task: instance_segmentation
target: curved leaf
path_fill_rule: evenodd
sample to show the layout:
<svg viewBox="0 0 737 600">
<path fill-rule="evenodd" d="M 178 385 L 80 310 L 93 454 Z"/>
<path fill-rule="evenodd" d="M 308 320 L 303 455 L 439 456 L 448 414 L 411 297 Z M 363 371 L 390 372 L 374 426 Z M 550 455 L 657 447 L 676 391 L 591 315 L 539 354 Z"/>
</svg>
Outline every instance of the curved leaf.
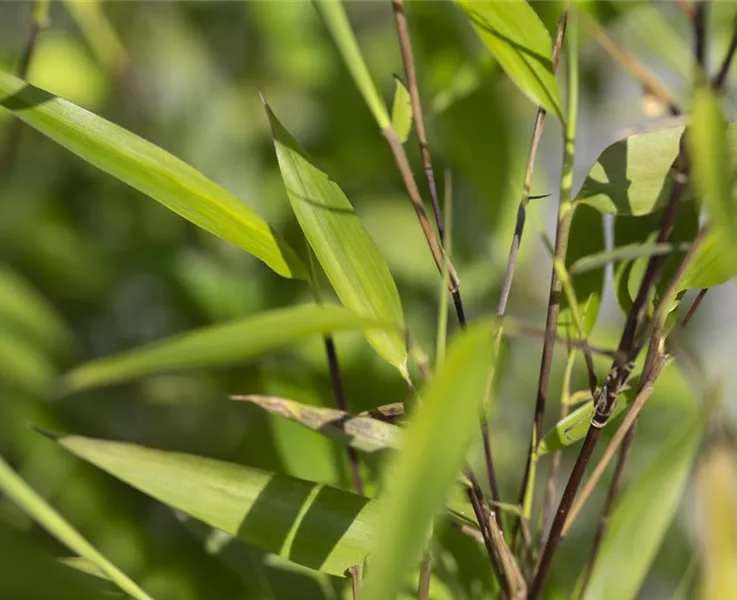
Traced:
<svg viewBox="0 0 737 600">
<path fill-rule="evenodd" d="M 177 214 L 206 230 L 235 244 L 258 258 L 280 275 L 307 279 L 306 269 L 292 249 L 274 233 L 268 224 L 244 203 L 190 166 L 162 149 L 118 126 L 71 103 L 33 86 L 7 73 L 0 72 L 0 105 L 28 124 L 88 162 L 156 200 Z"/>
<path fill-rule="evenodd" d="M 413 119 L 413 112 L 409 92 L 399 78 L 395 76 L 395 93 L 392 108 L 391 120 L 394 131 L 399 141 L 405 143 L 411 131 Z"/>
<path fill-rule="evenodd" d="M 244 466 L 203 457 L 148 448 L 131 444 L 66 435 L 56 442 L 77 456 L 158 500 L 250 544 L 302 565 L 342 577 L 351 566 L 362 564 L 372 541 L 377 512 L 375 501 L 327 486 Z"/>
<path fill-rule="evenodd" d="M 317 431 L 343 444 L 365 452 L 373 452 L 389 448 L 400 448 L 403 432 L 400 427 L 369 417 L 355 416 L 341 410 L 307 405 L 283 398 L 273 396 L 243 395 L 241 396 L 231 396 L 231 399 L 253 403 L 270 413 L 295 421 L 310 429 Z"/>
<path fill-rule="evenodd" d="M 577 195 L 576 201 L 593 207 L 602 212 L 636 216 L 650 213 L 663 207 L 668 199 L 672 182 L 670 171 L 672 164 L 678 153 L 680 140 L 684 130 L 683 125 L 632 135 L 609 146 L 599 157 Z M 737 123 L 730 123 L 725 132 L 727 145 L 734 148 L 737 144 Z"/>
<path fill-rule="evenodd" d="M 381 356 L 406 376 L 407 351 L 404 339 L 399 330 L 403 323 L 402 307 L 396 286 L 388 267 L 374 241 L 363 226 L 350 202 L 338 185 L 316 166 L 267 106 L 266 110 L 270 121 L 277 156 L 288 197 L 298 221 L 319 262 L 344 306 L 355 313 L 396 325 L 397 331 L 366 331 L 367 340 Z"/>
<path fill-rule="evenodd" d="M 368 573 L 361 590 L 361 600 L 384 600 L 395 597 L 412 562 L 421 555 L 434 518 L 445 502 L 456 480 L 472 438 L 478 428 L 478 417 L 487 389 L 489 373 L 494 361 L 493 326 L 488 321 L 474 325 L 461 333 L 452 343 L 444 362 L 422 395 L 423 402 L 407 426 L 403 451 L 395 454 L 386 469 L 387 476 L 376 540 L 371 546 Z"/>
<path fill-rule="evenodd" d="M 686 269 L 678 285 L 678 290 L 706 288 L 717 286 L 722 284 L 737 276 L 737 263 L 730 239 L 734 234 L 726 234 L 720 229 L 710 231 L 705 239 L 695 253 L 693 258 Z"/>
<path fill-rule="evenodd" d="M 691 414 L 687 418 L 685 424 L 677 429 L 665 440 L 653 462 L 632 484 L 621 497 L 615 506 L 593 568 L 589 582 L 582 600 L 634 600 L 648 572 L 677 508 L 686 485 L 696 451 L 703 431 L 705 418 Z"/>
<path fill-rule="evenodd" d="M 554 73 L 552 67 L 552 44 L 549 33 L 531 6 L 525 0 L 518 0 L 503 2 L 481 2 L 469 0 L 455 0 L 470 20 L 479 36 L 491 53 L 514 83 L 534 102 L 562 120 L 563 115 Z"/>
<path fill-rule="evenodd" d="M 246 319 L 204 328 L 190 332 L 117 355 L 92 361 L 75 368 L 62 379 L 62 391 L 69 392 L 124 381 L 163 371 L 228 364 L 245 360 L 279 348 L 307 336 L 339 330 L 354 329 L 380 329 L 388 325 L 356 315 L 340 307 L 323 305 L 304 305 L 267 311 Z"/>
</svg>

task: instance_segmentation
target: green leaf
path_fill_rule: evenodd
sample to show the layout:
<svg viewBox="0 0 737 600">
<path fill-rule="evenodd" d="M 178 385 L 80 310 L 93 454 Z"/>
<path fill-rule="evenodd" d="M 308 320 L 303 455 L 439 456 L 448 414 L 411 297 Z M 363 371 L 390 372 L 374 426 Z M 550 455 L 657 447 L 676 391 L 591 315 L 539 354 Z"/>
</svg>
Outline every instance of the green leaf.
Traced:
<svg viewBox="0 0 737 600">
<path fill-rule="evenodd" d="M 737 475 L 735 471 L 735 462 L 734 449 L 726 444 L 717 444 L 702 461 L 695 478 L 695 509 L 696 522 L 694 527 L 701 567 L 700 600 L 708 600 L 719 598 L 737 598 L 737 571 L 734 567 L 737 562 L 737 518 L 734 508 L 737 504 Z"/>
<path fill-rule="evenodd" d="M 373 240 L 364 227 L 346 196 L 336 183 L 317 167 L 279 121 L 267 104 L 266 109 L 271 125 L 278 160 L 288 197 L 298 221 L 311 247 L 343 305 L 354 313 L 396 325 L 398 330 L 368 331 L 365 336 L 375 350 L 406 377 L 407 369 L 407 354 L 405 341 L 399 329 L 403 323 L 402 307 L 396 285 L 385 261 Z"/>
<path fill-rule="evenodd" d="M 382 497 L 378 532 L 369 557 L 368 573 L 361 590 L 361 600 L 383 600 L 394 598 L 411 564 L 420 557 L 435 516 L 442 507 L 455 483 L 473 436 L 478 430 L 478 418 L 487 388 L 489 373 L 494 361 L 493 325 L 482 321 L 463 332 L 453 341 L 443 364 L 421 396 L 424 400 L 408 425 L 405 435 L 403 451 L 394 455 L 386 470 L 386 488 Z"/>
<path fill-rule="evenodd" d="M 400 427 L 369 417 L 355 416 L 341 410 L 307 405 L 283 398 L 273 396 L 243 395 L 241 396 L 231 396 L 231 399 L 253 403 L 270 413 L 295 421 L 310 429 L 317 431 L 345 445 L 370 453 L 389 448 L 400 448 L 403 432 Z"/>
<path fill-rule="evenodd" d="M 113 582 L 123 591 L 137 600 L 152 600 L 152 598 L 142 590 L 129 578 L 107 559 L 95 548 L 20 477 L 16 474 L 4 460 L 0 457 L 0 490 L 20 508 L 35 520 L 47 531 L 74 552 L 93 563 Z"/>
<path fill-rule="evenodd" d="M 480 2 L 468 0 L 455 0 L 471 21 L 476 31 L 493 56 L 516 85 L 534 102 L 562 120 L 563 116 L 556 82 L 552 67 L 552 44 L 549 33 L 535 12 L 525 0 L 518 0 L 503 2 Z"/>
<path fill-rule="evenodd" d="M 734 234 L 726 234 L 719 228 L 710 232 L 695 253 L 693 258 L 684 273 L 678 285 L 679 290 L 706 288 L 719 286 L 737 275 L 737 261 L 731 246 L 731 238 Z"/>
<path fill-rule="evenodd" d="M 240 465 L 198 456 L 159 450 L 131 444 L 66 435 L 56 440 L 59 444 L 80 458 L 98 467 L 150 496 L 209 525 L 239 538 L 247 543 L 302 565 L 342 577 L 351 566 L 362 564 L 372 540 L 377 512 L 376 502 L 356 495 L 323 485 Z"/>
<path fill-rule="evenodd" d="M 635 243 L 626 245 L 584 256 L 576 260 L 568 270 L 571 275 L 574 275 L 605 267 L 607 264 L 622 261 L 630 261 L 642 257 L 648 257 L 667 254 L 673 251 L 673 245 L 666 243 Z"/>
<path fill-rule="evenodd" d="M 671 166 L 679 151 L 679 144 L 684 128 L 680 126 L 662 129 L 651 132 L 632 135 L 611 145 L 601 154 L 578 193 L 576 201 L 593 207 L 602 212 L 633 216 L 644 215 L 663 208 L 669 197 L 672 184 Z M 737 122 L 727 125 L 726 133 L 727 143 L 731 147 L 737 144 Z"/>
<path fill-rule="evenodd" d="M 380 329 L 388 326 L 378 321 L 358 316 L 340 307 L 323 305 L 303 305 L 263 312 L 255 316 L 221 325 L 206 327 L 120 354 L 92 361 L 75 368 L 62 379 L 62 389 L 67 392 L 120 382 L 164 371 L 229 364 L 242 361 L 277 349 L 310 335 L 349 329 Z"/>
<path fill-rule="evenodd" d="M 600 214 L 589 207 L 579 206 L 575 210 L 571 226 L 566 263 L 570 275 L 570 267 L 584 257 L 603 252 L 605 246 L 603 222 Z M 577 309 L 582 321 L 583 337 L 588 337 L 594 326 L 598 315 L 604 284 L 604 270 L 590 270 L 572 277 L 572 285 L 578 305 Z M 571 339 L 580 338 L 567 294 L 562 297 L 558 323 L 558 330 L 560 334 Z"/>
<path fill-rule="evenodd" d="M 324 2 L 314 2 L 315 6 L 322 15 L 337 47 L 359 90 L 372 113 L 380 129 L 384 130 L 391 127 L 391 122 L 385 105 L 371 77 L 355 36 L 348 20 L 342 0 L 332 0 Z"/>
<path fill-rule="evenodd" d="M 646 470 L 637 478 L 616 503 L 608 524 L 583 600 L 633 600 L 637 595 L 678 506 L 686 484 L 705 423 L 705 416 L 691 414 L 685 419 L 685 423 L 673 432 L 663 443 L 656 457 Z"/>
<path fill-rule="evenodd" d="M 101 585 L 90 577 L 73 571 L 56 561 L 50 553 L 45 552 L 32 541 L 27 533 L 17 533 L 4 525 L 0 525 L 0 592 L 0 597 L 15 600 L 38 600 L 42 599 L 65 600 L 101 600 L 109 596 L 111 591 L 110 587 Z"/>
<path fill-rule="evenodd" d="M 276 235 L 264 220 L 237 198 L 182 161 L 156 146 L 120 127 L 65 100 L 33 86 L 4 72 L 0 72 L 0 105 L 28 124 L 88 162 L 156 200 L 174 212 L 211 233 L 231 242 L 257 257 L 276 272 L 285 277 L 307 278 L 306 269 L 292 249 Z"/>
<path fill-rule="evenodd" d="M 413 119 L 413 113 L 410 95 L 406 88 L 398 77 L 395 76 L 395 93 L 393 102 L 391 120 L 392 118 L 392 127 L 398 139 L 401 143 L 405 143 L 411 131 Z"/>
</svg>

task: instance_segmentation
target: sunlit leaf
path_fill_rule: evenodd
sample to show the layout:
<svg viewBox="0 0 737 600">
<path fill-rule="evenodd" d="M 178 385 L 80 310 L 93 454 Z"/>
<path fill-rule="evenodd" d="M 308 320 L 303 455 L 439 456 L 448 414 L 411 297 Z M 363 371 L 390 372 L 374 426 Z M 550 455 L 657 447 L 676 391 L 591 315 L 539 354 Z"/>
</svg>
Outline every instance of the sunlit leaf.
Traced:
<svg viewBox="0 0 737 600">
<path fill-rule="evenodd" d="M 164 371 L 230 364 L 248 359 L 267 352 L 273 351 L 310 335 L 349 329 L 380 329 L 387 324 L 367 318 L 358 316 L 340 307 L 324 305 L 304 305 L 272 310 L 241 320 L 204 328 L 186 333 L 117 355 L 92 361 L 75 368 L 62 379 L 62 389 L 67 392 L 124 381 Z"/>
<path fill-rule="evenodd" d="M 287 418 L 319 432 L 344 444 L 365 452 L 373 452 L 389 448 L 398 448 L 401 442 L 403 432 L 398 426 L 368 417 L 355 416 L 340 410 L 303 404 L 283 398 L 272 396 L 245 395 L 230 397 L 235 400 L 245 401 L 255 404 L 272 414 Z"/>
<path fill-rule="evenodd" d="M 494 347 L 490 342 L 495 327 L 483 321 L 461 333 L 451 344 L 444 362 L 422 395 L 423 402 L 407 426 L 403 451 L 394 455 L 392 462 L 386 467 L 386 486 L 381 501 L 379 528 L 369 559 L 368 573 L 361 590 L 361 600 L 384 600 L 394 597 L 412 563 L 420 557 L 434 518 L 446 500 L 457 478 L 473 435 L 478 431 L 478 416 L 487 388 L 489 372 L 493 364 Z"/>
<path fill-rule="evenodd" d="M 706 238 L 695 252 L 694 256 L 679 282 L 678 286 L 679 290 L 706 288 L 717 286 L 722 284 L 737 276 L 737 261 L 731 246 L 731 238 L 735 233 L 724 234 L 720 228 L 709 232 Z"/>
<path fill-rule="evenodd" d="M 671 433 L 661 446 L 655 458 L 644 472 L 633 482 L 616 503 L 608 524 L 583 600 L 632 600 L 636 597 L 667 531 L 683 494 L 705 423 L 703 416 L 690 414 L 683 425 Z"/>
<path fill-rule="evenodd" d="M 258 258 L 282 276 L 306 278 L 306 270 L 294 251 L 274 233 L 268 224 L 244 203 L 184 162 L 158 147 L 122 128 L 65 100 L 26 83 L 7 73 L 0 72 L 0 105 L 28 124 L 96 167 L 110 174 L 159 202 L 174 212 L 202 228 L 235 244 Z"/>
<path fill-rule="evenodd" d="M 725 444 L 717 444 L 701 462 L 695 480 L 696 521 L 694 529 L 699 549 L 700 581 L 700 600 L 706 600 L 721 598 L 737 598 L 737 513 L 734 508 L 737 504 L 737 475 L 734 449 Z"/>
<path fill-rule="evenodd" d="M 150 596 L 106 558 L 95 548 L 20 477 L 16 474 L 4 460 L 0 457 L 0 490 L 20 508 L 35 520 L 47 531 L 74 552 L 93 563 L 113 582 L 123 591 L 137 600 L 153 600 Z"/>
<path fill-rule="evenodd" d="M 403 323 L 402 307 L 396 285 L 388 268 L 375 243 L 359 219 L 353 207 L 339 186 L 315 165 L 267 106 L 267 112 L 271 125 L 277 157 L 288 196 L 297 219 L 319 262 L 344 306 L 356 314 L 371 317 L 401 327 Z M 389 331 L 366 331 L 366 338 L 381 356 L 405 375 L 407 358 L 406 343 L 399 330 Z"/>
<path fill-rule="evenodd" d="M 413 114 L 410 95 L 406 88 L 398 77 L 395 77 L 395 93 L 392 108 L 392 112 L 391 116 L 392 122 L 392 127 L 397 136 L 398 140 L 402 143 L 406 141 L 411 131 L 413 119 Z"/>
<path fill-rule="evenodd" d="M 605 248 L 603 222 L 601 216 L 597 211 L 585 206 L 578 206 L 574 215 L 571 226 L 566 263 L 570 274 L 570 266 L 585 257 L 602 252 Z M 578 305 L 577 309 L 583 326 L 583 336 L 587 337 L 593 329 L 598 315 L 604 284 L 604 270 L 590 270 L 572 276 L 572 285 Z M 572 339 L 579 337 L 567 295 L 562 296 L 558 324 L 560 334 Z"/>
<path fill-rule="evenodd" d="M 506 2 L 481 2 L 466 0 L 456 0 L 469 18 L 478 34 L 491 53 L 516 85 L 537 104 L 562 119 L 563 115 L 556 82 L 552 67 L 552 44 L 549 33 L 533 9 L 523 0 L 517 0 Z"/>
<path fill-rule="evenodd" d="M 685 128 L 679 126 L 633 135 L 610 145 L 599 157 L 577 195 L 576 201 L 592 206 L 602 212 L 622 215 L 644 215 L 664 207 L 669 197 L 672 184 L 671 167 L 678 153 L 680 140 Z M 728 147 L 737 146 L 737 123 L 728 124 L 725 133 Z"/>
<path fill-rule="evenodd" d="M 115 477 L 168 505 L 250 544 L 302 565 L 342 577 L 351 566 L 362 564 L 371 546 L 377 513 L 376 502 L 356 495 L 323 485 L 240 465 L 198 456 L 164 451 L 130 444 L 67 435 L 56 440 L 59 444 L 80 458 L 106 471 Z"/>
</svg>

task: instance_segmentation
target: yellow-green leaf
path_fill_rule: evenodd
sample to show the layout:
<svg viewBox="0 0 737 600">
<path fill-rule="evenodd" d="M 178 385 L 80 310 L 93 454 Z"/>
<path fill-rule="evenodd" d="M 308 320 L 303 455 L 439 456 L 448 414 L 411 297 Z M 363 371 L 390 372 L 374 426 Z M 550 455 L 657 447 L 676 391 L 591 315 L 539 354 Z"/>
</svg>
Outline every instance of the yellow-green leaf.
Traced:
<svg viewBox="0 0 737 600">
<path fill-rule="evenodd" d="M 479 36 L 496 60 L 516 85 L 534 102 L 562 120 L 563 114 L 557 86 L 552 66 L 552 44 L 550 36 L 544 25 L 530 5 L 524 0 L 514 0 L 502 2 L 467 0 L 455 0 L 470 20 Z"/>
<path fill-rule="evenodd" d="M 206 327 L 120 354 L 92 361 L 75 368 L 62 379 L 62 390 L 69 392 L 129 380 L 164 371 L 229 364 L 242 361 L 267 352 L 273 351 L 307 336 L 339 330 L 354 329 L 380 329 L 388 325 L 372 319 L 358 316 L 340 307 L 324 305 L 304 305 L 268 311 L 240 320 L 220 325 Z"/>
<path fill-rule="evenodd" d="M 287 277 L 307 278 L 306 270 L 294 251 L 271 228 L 261 217 L 240 200 L 184 162 L 151 143 L 112 123 L 73 104 L 4 72 L 0 72 L 0 105 L 31 126 L 96 167 L 110 174 L 159 202 L 174 212 L 202 228 L 240 247 L 258 258 L 280 275 Z"/>
<path fill-rule="evenodd" d="M 413 114 L 410 95 L 406 88 L 398 77 L 395 77 L 395 93 L 392 108 L 391 121 L 392 119 L 392 127 L 399 141 L 402 143 L 406 142 L 412 128 Z"/>
<path fill-rule="evenodd" d="M 473 436 L 478 430 L 478 418 L 486 391 L 489 373 L 494 361 L 494 346 L 491 342 L 495 327 L 488 322 L 481 322 L 461 333 L 452 343 L 443 364 L 421 396 L 424 400 L 406 428 L 403 451 L 397 453 L 386 467 L 386 487 L 381 499 L 379 527 L 369 558 L 367 576 L 361 588 L 361 600 L 386 600 L 395 596 L 413 562 L 420 557 L 435 516 L 442 508 L 457 479 Z"/>
<path fill-rule="evenodd" d="M 102 469 L 139 490 L 170 506 L 252 545 L 302 565 L 338 576 L 344 576 L 351 565 L 362 565 L 372 541 L 377 513 L 376 502 L 360 496 L 323 485 L 240 465 L 198 456 L 159 450 L 131 444 L 66 435 L 56 440 L 59 444 L 80 458 Z"/>
<path fill-rule="evenodd" d="M 348 199 L 338 185 L 316 166 L 276 117 L 270 108 L 266 107 L 272 130 L 277 157 L 289 200 L 299 223 L 319 262 L 343 305 L 354 313 L 396 325 L 398 330 L 366 331 L 366 338 L 380 355 L 406 375 L 407 352 L 405 342 L 400 329 L 403 323 L 402 307 L 396 285 L 385 261 L 373 240 L 361 222 Z"/>
</svg>

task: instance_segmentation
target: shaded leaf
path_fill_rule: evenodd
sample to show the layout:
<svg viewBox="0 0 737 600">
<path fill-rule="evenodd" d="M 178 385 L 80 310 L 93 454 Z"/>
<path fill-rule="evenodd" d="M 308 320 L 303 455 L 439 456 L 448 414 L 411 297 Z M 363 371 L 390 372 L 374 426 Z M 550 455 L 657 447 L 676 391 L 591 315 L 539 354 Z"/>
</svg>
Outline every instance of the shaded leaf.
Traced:
<svg viewBox="0 0 737 600">
<path fill-rule="evenodd" d="M 584 257 L 602 252 L 605 248 L 603 221 L 600 214 L 589 207 L 580 206 L 575 209 L 570 232 L 566 265 L 570 274 L 570 266 Z M 598 314 L 604 283 L 604 270 L 590 270 L 571 277 L 572 285 L 578 305 L 577 309 L 581 319 L 583 330 L 583 337 L 587 337 L 594 327 Z M 558 322 L 558 330 L 561 335 L 571 339 L 580 338 L 570 306 L 568 295 L 564 295 L 561 300 Z"/>
<path fill-rule="evenodd" d="M 491 53 L 514 83 L 534 102 L 562 120 L 563 116 L 556 82 L 552 67 L 552 43 L 549 33 L 535 12 L 525 0 L 518 0 L 503 2 L 479 2 L 467 0 L 455 0 L 469 18 L 478 34 Z"/>
<path fill-rule="evenodd" d="M 695 478 L 696 523 L 694 528 L 699 550 L 700 564 L 700 590 L 699 599 L 710 600 L 718 598 L 737 598 L 737 517 L 735 510 L 737 503 L 737 479 L 734 450 L 726 444 L 717 444 L 702 461 Z"/>
<path fill-rule="evenodd" d="M 584 256 L 576 260 L 568 270 L 571 275 L 583 273 L 588 271 L 605 267 L 607 264 L 622 261 L 629 261 L 638 258 L 667 254 L 673 250 L 673 245 L 666 243 L 636 243 L 622 246 L 608 250 Z"/>
<path fill-rule="evenodd" d="M 95 548 L 20 477 L 10 467 L 4 460 L 0 457 L 0 490 L 20 508 L 35 520 L 47 531 L 74 552 L 83 558 L 87 559 L 100 569 L 103 573 L 123 591 L 137 600 L 152 600 L 151 597 L 107 559 Z"/>
<path fill-rule="evenodd" d="M 359 219 L 353 207 L 339 186 L 316 166 L 278 120 L 270 108 L 266 107 L 272 130 L 277 157 L 288 196 L 296 217 L 316 256 L 343 305 L 353 312 L 401 327 L 403 323 L 402 307 L 396 285 L 388 268 L 375 243 Z M 406 377 L 407 352 L 403 336 L 398 329 L 366 331 L 366 338 L 378 353 Z"/>
<path fill-rule="evenodd" d="M 302 565 L 342 577 L 347 569 L 363 562 L 372 541 L 377 513 L 376 502 L 327 486 L 244 466 L 203 457 L 148 448 L 131 444 L 67 435 L 56 440 L 59 444 L 80 458 L 106 471 L 115 477 L 168 505 L 250 544 Z"/>
<path fill-rule="evenodd" d="M 392 127 L 399 141 L 405 143 L 411 131 L 413 119 L 413 112 L 409 93 L 404 85 L 399 78 L 395 76 L 395 93 L 392 108 L 392 112 L 391 116 L 392 122 Z"/>
<path fill-rule="evenodd" d="M 489 372 L 493 365 L 494 349 L 490 342 L 495 328 L 488 322 L 481 322 L 470 327 L 455 338 L 442 365 L 422 395 L 423 402 L 407 426 L 403 451 L 395 454 L 386 469 L 386 487 L 382 499 L 377 536 L 371 547 L 368 573 L 361 590 L 361 600 L 385 600 L 395 596 L 411 564 L 421 555 L 434 518 L 445 502 L 456 480 L 472 438 L 478 429 L 478 416 L 487 388 Z"/>
<path fill-rule="evenodd" d="M 705 420 L 703 415 L 690 414 L 683 425 L 671 433 L 661 446 L 654 460 L 624 493 L 616 503 L 608 524 L 583 600 L 631 600 L 635 598 L 648 572 L 677 508 L 686 485 L 694 457 L 704 428 Z"/>
<path fill-rule="evenodd" d="M 204 229 L 235 244 L 258 258 L 283 277 L 307 278 L 306 270 L 294 251 L 276 235 L 265 221 L 241 201 L 190 166 L 162 149 L 118 126 L 67 101 L 26 83 L 6 73 L 0 72 L 0 104 L 28 124 L 96 167 L 110 174 L 159 202 L 174 212 Z"/>
<path fill-rule="evenodd" d="M 669 197 L 672 184 L 671 167 L 679 151 L 679 144 L 684 128 L 679 126 L 633 135 L 610 145 L 599 157 L 577 195 L 576 201 L 592 206 L 601 212 L 635 216 L 647 214 L 664 207 Z M 725 133 L 729 148 L 737 146 L 737 123 L 728 124 Z"/>
<path fill-rule="evenodd" d="M 263 312 L 248 318 L 220 325 L 206 327 L 120 354 L 92 361 L 76 368 L 66 375 L 61 382 L 63 392 L 69 392 L 124 381 L 164 371 L 229 364 L 242 361 L 272 351 L 308 336 L 337 330 L 371 328 L 378 329 L 385 327 L 384 323 L 358 316 L 340 307 L 324 305 L 303 305 Z"/>
<path fill-rule="evenodd" d="M 230 397 L 234 400 L 245 401 L 255 404 L 270 413 L 292 420 L 321 433 L 346 445 L 365 452 L 373 452 L 384 449 L 400 447 L 403 432 L 398 426 L 368 417 L 353 416 L 349 413 L 336 409 L 308 405 L 275 396 L 242 395 Z"/>
</svg>

